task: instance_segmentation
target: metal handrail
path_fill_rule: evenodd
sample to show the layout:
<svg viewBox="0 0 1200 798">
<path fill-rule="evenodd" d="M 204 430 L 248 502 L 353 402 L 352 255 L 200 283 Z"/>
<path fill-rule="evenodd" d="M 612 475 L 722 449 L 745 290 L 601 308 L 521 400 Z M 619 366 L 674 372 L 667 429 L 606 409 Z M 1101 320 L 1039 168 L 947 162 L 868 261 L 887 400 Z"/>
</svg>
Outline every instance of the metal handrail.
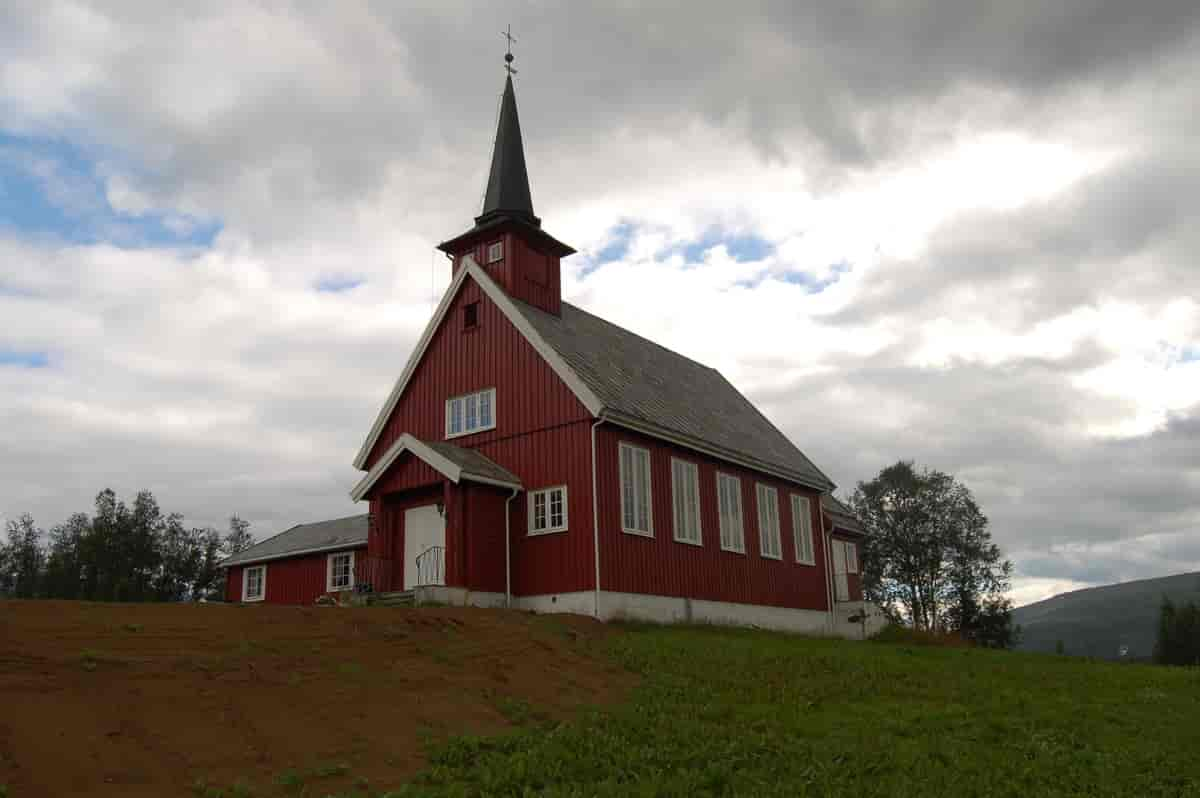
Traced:
<svg viewBox="0 0 1200 798">
<path fill-rule="evenodd" d="M 445 585 L 445 569 L 444 546 L 433 546 L 428 548 L 416 557 L 415 561 L 417 568 L 417 577 L 416 586 L 420 587 L 432 585 Z"/>
</svg>

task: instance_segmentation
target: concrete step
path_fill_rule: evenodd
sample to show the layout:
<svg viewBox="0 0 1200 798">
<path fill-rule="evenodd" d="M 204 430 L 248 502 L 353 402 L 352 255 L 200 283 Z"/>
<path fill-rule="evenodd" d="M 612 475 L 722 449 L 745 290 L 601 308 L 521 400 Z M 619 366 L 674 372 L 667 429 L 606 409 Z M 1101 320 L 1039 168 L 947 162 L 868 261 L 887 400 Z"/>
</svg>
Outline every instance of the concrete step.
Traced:
<svg viewBox="0 0 1200 798">
<path fill-rule="evenodd" d="M 414 593 L 411 589 L 406 591 L 397 591 L 369 594 L 368 603 L 373 606 L 414 606 L 415 602 Z"/>
</svg>

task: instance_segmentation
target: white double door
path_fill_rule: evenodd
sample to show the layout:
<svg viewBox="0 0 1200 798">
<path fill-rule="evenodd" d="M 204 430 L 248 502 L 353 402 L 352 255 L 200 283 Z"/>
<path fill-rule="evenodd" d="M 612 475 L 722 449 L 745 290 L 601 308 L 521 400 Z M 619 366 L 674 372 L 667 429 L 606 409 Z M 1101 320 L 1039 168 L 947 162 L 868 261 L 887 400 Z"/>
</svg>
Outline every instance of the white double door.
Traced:
<svg viewBox="0 0 1200 798">
<path fill-rule="evenodd" d="M 435 504 L 406 509 L 404 516 L 404 590 L 410 590 L 420 584 L 444 584 L 445 520 Z M 432 547 L 441 547 L 440 556 L 431 555 L 424 564 L 422 570 L 418 570 L 417 558 Z"/>
</svg>

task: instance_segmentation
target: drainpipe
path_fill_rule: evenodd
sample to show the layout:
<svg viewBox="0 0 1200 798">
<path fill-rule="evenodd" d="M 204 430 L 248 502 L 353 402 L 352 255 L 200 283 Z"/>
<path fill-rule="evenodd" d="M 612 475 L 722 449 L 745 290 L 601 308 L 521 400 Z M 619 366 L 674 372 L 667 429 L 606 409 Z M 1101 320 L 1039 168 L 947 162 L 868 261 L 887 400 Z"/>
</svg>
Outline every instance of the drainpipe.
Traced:
<svg viewBox="0 0 1200 798">
<path fill-rule="evenodd" d="M 596 429 L 604 420 L 602 413 L 591 427 L 591 455 L 593 522 L 594 550 L 595 578 L 594 605 L 594 617 L 600 620 L 600 554 L 598 512 L 597 478 L 596 463 Z"/>
<path fill-rule="evenodd" d="M 832 563 L 831 538 L 829 532 L 826 528 L 825 515 L 823 510 L 820 514 L 824 546 L 826 594 L 831 636 L 836 633 L 836 611 L 833 598 L 832 583 Z"/>
<path fill-rule="evenodd" d="M 506 593 L 506 608 L 511 608 L 512 599 L 511 582 L 511 551 L 510 528 L 510 505 L 512 500 L 515 499 L 520 489 L 518 488 L 512 488 L 512 494 L 506 499 L 505 506 L 505 541 Z"/>
</svg>

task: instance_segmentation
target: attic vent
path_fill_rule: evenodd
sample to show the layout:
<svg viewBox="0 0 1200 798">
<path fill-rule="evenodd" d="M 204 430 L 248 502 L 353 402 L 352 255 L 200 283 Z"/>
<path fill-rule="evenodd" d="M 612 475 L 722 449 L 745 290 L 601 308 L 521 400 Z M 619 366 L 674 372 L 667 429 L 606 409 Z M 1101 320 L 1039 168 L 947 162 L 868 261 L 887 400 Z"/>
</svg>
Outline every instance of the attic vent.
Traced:
<svg viewBox="0 0 1200 798">
<path fill-rule="evenodd" d="M 463 306 L 463 329 L 470 329 L 475 328 L 478 324 L 478 312 L 479 302 L 473 302 Z"/>
<path fill-rule="evenodd" d="M 487 249 L 486 262 L 489 264 L 503 260 L 503 243 L 498 241 L 488 245 Z"/>
</svg>

